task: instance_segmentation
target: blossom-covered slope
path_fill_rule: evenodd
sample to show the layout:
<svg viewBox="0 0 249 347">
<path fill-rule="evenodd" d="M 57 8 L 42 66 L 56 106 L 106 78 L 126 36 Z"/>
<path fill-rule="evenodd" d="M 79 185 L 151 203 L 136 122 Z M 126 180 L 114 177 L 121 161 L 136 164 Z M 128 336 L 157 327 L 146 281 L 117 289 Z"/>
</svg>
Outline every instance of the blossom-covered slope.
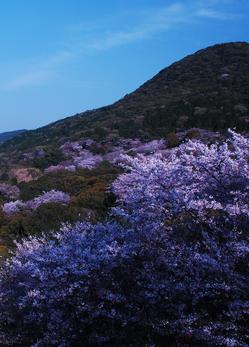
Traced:
<svg viewBox="0 0 249 347">
<path fill-rule="evenodd" d="M 18 243 L 16 253 L 5 264 L 0 273 L 0 340 L 5 347 L 45 347 L 49 346 L 90 347 L 129 346 L 134 347 L 155 346 L 249 347 L 248 327 L 249 321 L 249 239 L 248 235 L 249 221 L 249 139 L 229 130 L 229 139 L 221 144 L 206 145 L 199 141 L 189 141 L 170 151 L 162 149 L 165 143 L 159 142 L 143 145 L 143 154 L 120 156 L 124 171 L 109 188 L 118 198 L 115 208 L 110 209 L 109 218 L 101 223 L 80 222 L 73 226 L 66 225 L 58 232 L 52 235 L 30 238 Z M 62 147 L 69 153 L 82 150 L 82 144 L 68 144 Z M 37 200 L 41 202 L 48 196 L 44 195 Z M 144 153 L 145 148 L 156 152 Z M 49 197 L 59 193 L 52 192 Z"/>
<path fill-rule="evenodd" d="M 75 142 L 67 141 L 59 148 L 61 158 L 56 165 L 46 163 L 46 151 L 28 152 L 22 154 L 22 164 L 31 165 L 36 161 L 46 164 L 39 169 L 39 175 L 32 168 L 11 170 L 0 183 L 0 243 L 11 245 L 13 240 L 27 235 L 57 230 L 63 222 L 74 222 L 80 219 L 95 221 L 106 217 L 107 208 L 112 206 L 115 201 L 113 194 L 109 189 L 111 183 L 121 171 L 119 164 L 124 154 L 134 156 L 138 154 L 151 155 L 155 153 L 161 153 L 165 155 L 170 151 L 170 144 L 166 139 L 154 140 L 145 143 L 138 139 L 126 139 L 107 142 L 98 142 L 91 139 L 83 139 Z"/>
</svg>

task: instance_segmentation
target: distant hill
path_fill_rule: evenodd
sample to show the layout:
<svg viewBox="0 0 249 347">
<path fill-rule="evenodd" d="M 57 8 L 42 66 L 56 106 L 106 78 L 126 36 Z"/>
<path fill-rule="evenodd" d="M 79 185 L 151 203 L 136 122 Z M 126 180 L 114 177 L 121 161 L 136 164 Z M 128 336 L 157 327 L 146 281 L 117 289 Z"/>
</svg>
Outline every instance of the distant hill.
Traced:
<svg viewBox="0 0 249 347">
<path fill-rule="evenodd" d="M 16 136 L 21 134 L 27 131 L 27 130 L 22 129 L 24 130 L 11 131 L 9 132 L 0 133 L 0 143 L 2 143 L 15 137 Z"/>
<path fill-rule="evenodd" d="M 249 44 L 245 42 L 236 42 L 215 45 L 199 51 L 181 60 L 162 70 L 158 74 L 135 91 L 112 105 L 77 114 L 73 116 L 56 122 L 36 130 L 27 132 L 5 143 L 0 147 L 0 151 L 9 152 L 19 150 L 26 150 L 38 146 L 53 146 L 64 142 L 69 139 L 78 139 L 84 137 L 102 139 L 121 137 L 155 138 L 164 136 L 169 133 L 195 127 L 213 130 L 222 130 L 231 127 L 235 127 L 240 131 L 249 131 Z"/>
</svg>

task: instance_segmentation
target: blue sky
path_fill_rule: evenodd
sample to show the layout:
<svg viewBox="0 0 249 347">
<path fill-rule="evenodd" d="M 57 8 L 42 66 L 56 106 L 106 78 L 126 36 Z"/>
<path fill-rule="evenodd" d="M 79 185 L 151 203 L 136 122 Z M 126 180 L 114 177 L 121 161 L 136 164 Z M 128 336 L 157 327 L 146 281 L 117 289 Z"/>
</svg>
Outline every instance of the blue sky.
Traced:
<svg viewBox="0 0 249 347">
<path fill-rule="evenodd" d="M 249 0 L 182 0 L 177 1 L 157 0 L 31 0 L 0 0 L 0 132 L 23 128 L 32 129 L 78 112 L 109 104 L 135 89 L 162 69 L 177 60 L 197 50 L 216 43 L 234 41 L 249 41 Z"/>
</svg>

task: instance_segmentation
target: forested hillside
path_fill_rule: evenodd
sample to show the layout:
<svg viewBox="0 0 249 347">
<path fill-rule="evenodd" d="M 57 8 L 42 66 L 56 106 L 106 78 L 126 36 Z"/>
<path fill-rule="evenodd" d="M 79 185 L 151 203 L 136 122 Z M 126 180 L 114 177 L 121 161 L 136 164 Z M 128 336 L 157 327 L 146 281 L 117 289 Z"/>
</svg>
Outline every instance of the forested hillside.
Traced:
<svg viewBox="0 0 249 347">
<path fill-rule="evenodd" d="M 112 105 L 105 107 L 81 113 L 27 133 L 5 144 L 1 151 L 25 150 L 39 146 L 45 146 L 61 144 L 69 139 L 74 140 L 82 138 L 92 138 L 103 139 L 117 137 L 137 137 L 142 138 L 163 137 L 172 132 L 182 129 L 197 127 L 213 130 L 223 130 L 237 126 L 237 130 L 249 130 L 248 114 L 249 106 L 248 96 L 249 92 L 249 44 L 245 42 L 237 42 L 216 45 L 199 51 L 162 70 L 158 74 L 135 91 Z"/>
<path fill-rule="evenodd" d="M 115 202 L 115 197 L 108 191 L 108 187 L 121 171 L 117 164 L 124 153 L 130 155 L 155 153 L 159 151 L 165 154 L 172 148 L 190 139 L 200 140 L 208 144 L 226 139 L 228 127 L 235 128 L 246 134 L 249 130 L 249 43 L 238 42 L 218 45 L 201 50 L 187 57 L 165 69 L 137 90 L 111 106 L 78 114 L 36 130 L 26 132 L 0 145 L 0 188 L 2 204 L 10 203 L 10 207 L 19 213 L 9 213 L 0 212 L 0 235 L 3 243 L 11 243 L 11 240 L 31 234 L 59 229 L 61 222 L 75 221 L 88 215 L 91 220 L 104 219 L 107 209 Z M 34 208 L 23 206 L 33 199 L 38 199 L 44 192 L 61 191 L 71 196 L 68 204 L 59 204 L 55 198 Z M 15 200 L 20 208 L 13 206 Z M 52 213 L 55 208 L 57 213 Z M 14 188 L 15 194 L 11 194 Z"/>
<path fill-rule="evenodd" d="M 0 133 L 0 143 L 2 143 L 13 138 L 14 137 L 25 132 L 27 130 L 19 130 L 15 131 L 12 131 L 8 132 Z"/>
</svg>

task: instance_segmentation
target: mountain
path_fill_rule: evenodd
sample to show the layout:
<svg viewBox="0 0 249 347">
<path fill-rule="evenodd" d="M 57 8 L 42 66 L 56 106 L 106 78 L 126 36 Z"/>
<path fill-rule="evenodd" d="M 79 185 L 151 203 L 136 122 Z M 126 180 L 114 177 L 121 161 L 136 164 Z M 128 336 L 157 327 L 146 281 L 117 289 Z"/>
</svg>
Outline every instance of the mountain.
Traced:
<svg viewBox="0 0 249 347">
<path fill-rule="evenodd" d="M 27 131 L 23 129 L 23 130 L 12 131 L 8 132 L 0 133 L 0 143 L 2 143 L 15 137 L 18 135 L 19 135 Z"/>
<path fill-rule="evenodd" d="M 241 132 L 248 132 L 249 82 L 249 46 L 246 42 L 214 46 L 196 53 L 165 69 L 133 93 L 110 106 L 86 112 L 20 135 L 3 143 L 0 148 L 0 332 L 2 347 L 19 346 L 137 346 L 249 346 L 248 324 L 249 320 L 248 290 L 249 274 L 249 214 L 249 140 L 233 131 L 226 132 L 225 128 L 236 126 Z M 187 139 L 199 139 L 203 142 L 186 142 Z M 230 141 L 222 142 L 228 134 Z M 208 146 L 216 141 L 221 145 Z"/>
<path fill-rule="evenodd" d="M 165 136 L 169 133 L 195 127 L 213 130 L 223 130 L 229 127 L 235 127 L 239 130 L 248 131 L 249 127 L 249 46 L 248 42 L 235 42 L 215 45 L 199 51 L 181 60 L 162 70 L 158 74 L 135 91 L 112 105 L 77 114 L 33 131 L 29 131 L 5 143 L 0 147 L 0 151 L 9 152 L 19 150 L 23 151 L 38 146 L 53 146 L 64 142 L 69 139 L 77 139 L 85 137 L 99 139 L 122 137 L 156 138 Z"/>
<path fill-rule="evenodd" d="M 1 244 L 13 246 L 13 240 L 33 234 L 38 234 L 59 229 L 62 222 L 74 222 L 85 219 L 95 221 L 105 219 L 110 208 L 115 205 L 115 198 L 109 188 L 122 170 L 116 163 L 121 160 L 123 154 L 134 155 L 139 153 L 145 155 L 158 152 L 166 156 L 171 152 L 171 148 L 190 138 L 196 137 L 207 143 L 213 142 L 226 136 L 226 128 L 236 126 L 240 132 L 249 132 L 249 44 L 241 42 L 217 45 L 201 50 L 166 68 L 135 91 L 112 105 L 98 109 L 77 114 L 33 131 L 27 131 L 5 142 L 0 145 L 0 252 L 1 254 Z M 64 193 L 71 197 L 68 205 L 56 203 L 54 195 L 65 198 Z M 38 201 L 47 201 L 36 209 L 28 208 L 33 205 Z M 1 207 L 11 201 L 6 210 Z M 53 199 L 48 204 L 48 196 Z M 7 214 L 9 208 L 11 213 Z"/>
<path fill-rule="evenodd" d="M 169 133 L 195 127 L 214 130 L 222 130 L 235 127 L 241 131 L 249 131 L 249 44 L 245 42 L 236 42 L 215 45 L 199 51 L 181 60 L 162 70 L 158 74 L 135 91 L 112 105 L 80 113 L 35 130 L 26 132 L 20 136 L 4 143 L 0 148 L 0 152 L 8 152 L 29 150 L 38 146 L 56 146 L 69 139 L 73 140 L 83 138 L 107 139 L 118 137 L 156 138 L 165 136 Z"/>
</svg>

